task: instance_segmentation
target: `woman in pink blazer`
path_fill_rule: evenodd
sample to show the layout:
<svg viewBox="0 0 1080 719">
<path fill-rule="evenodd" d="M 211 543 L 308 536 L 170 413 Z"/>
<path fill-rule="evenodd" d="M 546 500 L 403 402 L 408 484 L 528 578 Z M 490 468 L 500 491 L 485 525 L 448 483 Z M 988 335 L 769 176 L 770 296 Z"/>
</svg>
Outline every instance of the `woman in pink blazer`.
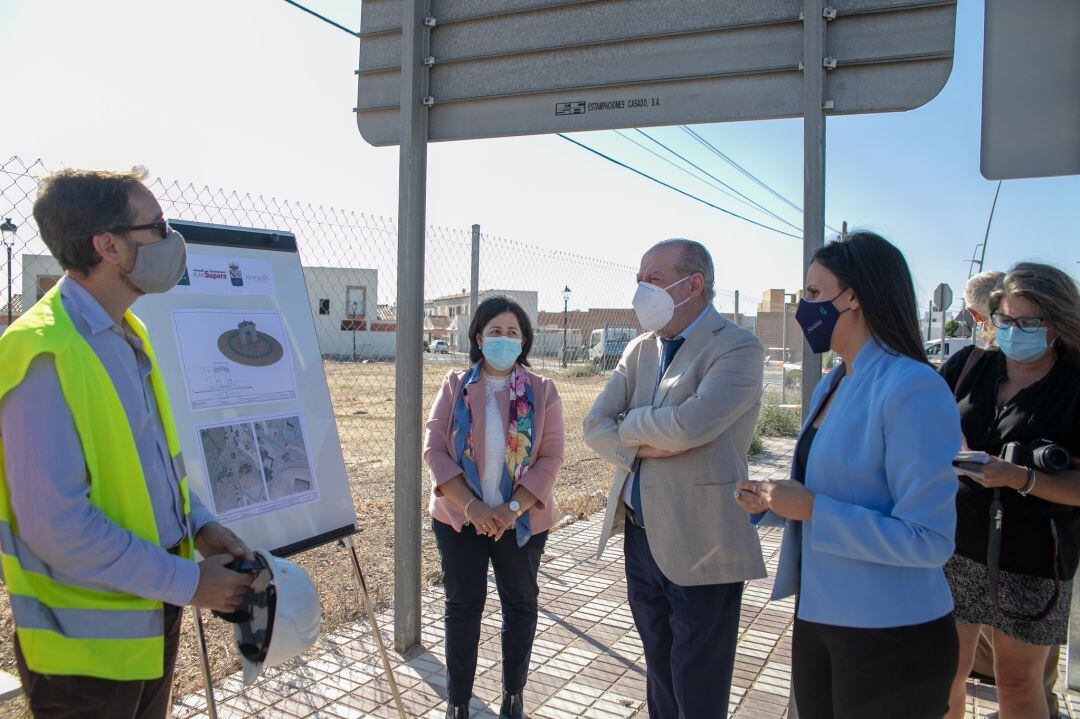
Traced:
<svg viewBox="0 0 1080 719">
<path fill-rule="evenodd" d="M 525 369 L 534 334 L 527 314 L 516 302 L 496 296 L 479 304 L 469 330 L 471 368 L 447 375 L 427 421 L 424 454 L 433 482 L 429 509 L 444 574 L 446 659 L 448 674 L 447 719 L 468 719 L 486 596 L 488 563 L 492 563 L 502 608 L 503 694 L 500 718 L 519 719 L 523 716 L 523 694 L 537 622 L 537 574 L 548 531 L 557 517 L 552 488 L 564 458 L 564 433 L 561 401 L 554 382 Z"/>
</svg>

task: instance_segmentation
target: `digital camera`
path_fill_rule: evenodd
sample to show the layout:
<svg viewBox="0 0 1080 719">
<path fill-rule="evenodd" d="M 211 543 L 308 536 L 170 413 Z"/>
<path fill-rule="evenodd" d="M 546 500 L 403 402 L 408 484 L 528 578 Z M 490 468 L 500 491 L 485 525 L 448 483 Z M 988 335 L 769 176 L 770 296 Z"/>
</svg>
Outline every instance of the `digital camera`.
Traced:
<svg viewBox="0 0 1080 719">
<path fill-rule="evenodd" d="M 1072 456 L 1068 449 L 1047 439 L 1039 439 L 1028 443 L 1011 442 L 1004 445 L 1002 455 L 1003 459 L 1014 464 L 1052 474 L 1063 472 L 1071 468 Z"/>
</svg>

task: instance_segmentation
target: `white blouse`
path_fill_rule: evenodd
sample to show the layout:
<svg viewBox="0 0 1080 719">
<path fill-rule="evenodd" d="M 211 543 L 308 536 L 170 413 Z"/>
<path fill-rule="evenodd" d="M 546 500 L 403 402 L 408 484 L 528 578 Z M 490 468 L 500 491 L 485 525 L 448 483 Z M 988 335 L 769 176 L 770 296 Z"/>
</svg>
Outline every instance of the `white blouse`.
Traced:
<svg viewBox="0 0 1080 719">
<path fill-rule="evenodd" d="M 484 453 L 484 470 L 481 479 L 482 499 L 489 507 L 496 508 L 505 503 L 500 490 L 500 484 L 505 464 L 506 443 L 508 428 L 503 419 L 500 406 L 509 406 L 509 392 L 511 375 L 504 377 L 494 377 L 484 373 L 486 404 L 485 412 Z"/>
</svg>

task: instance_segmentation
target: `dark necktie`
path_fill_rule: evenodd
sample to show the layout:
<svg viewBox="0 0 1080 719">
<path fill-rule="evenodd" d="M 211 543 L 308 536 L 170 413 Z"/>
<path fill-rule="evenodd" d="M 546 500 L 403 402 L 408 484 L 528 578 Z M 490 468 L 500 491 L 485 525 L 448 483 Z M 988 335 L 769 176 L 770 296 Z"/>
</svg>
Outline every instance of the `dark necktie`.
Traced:
<svg viewBox="0 0 1080 719">
<path fill-rule="evenodd" d="M 661 339 L 662 348 L 657 383 L 657 389 L 667 369 L 673 360 L 675 355 L 686 339 L 681 337 L 674 339 Z M 640 461 L 633 477 L 633 484 L 631 490 L 631 507 L 638 520 L 643 522 L 643 513 L 640 486 Z"/>
</svg>

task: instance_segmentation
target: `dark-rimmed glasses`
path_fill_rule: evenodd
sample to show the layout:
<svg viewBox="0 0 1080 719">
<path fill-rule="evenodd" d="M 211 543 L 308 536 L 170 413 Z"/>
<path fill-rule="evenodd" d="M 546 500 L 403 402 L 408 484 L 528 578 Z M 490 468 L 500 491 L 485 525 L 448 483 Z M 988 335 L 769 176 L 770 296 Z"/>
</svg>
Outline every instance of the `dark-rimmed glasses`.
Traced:
<svg viewBox="0 0 1080 719">
<path fill-rule="evenodd" d="M 108 231 L 115 234 L 137 231 L 140 230 L 155 229 L 163 240 L 171 229 L 168 220 L 161 221 L 137 225 L 121 226 L 112 228 Z"/>
<path fill-rule="evenodd" d="M 1000 312 L 994 311 L 991 315 L 991 321 L 994 326 L 1000 329 L 1004 329 L 1015 327 L 1024 332 L 1031 333 L 1045 327 L 1043 318 L 1028 316 L 1015 318 Z"/>
</svg>

